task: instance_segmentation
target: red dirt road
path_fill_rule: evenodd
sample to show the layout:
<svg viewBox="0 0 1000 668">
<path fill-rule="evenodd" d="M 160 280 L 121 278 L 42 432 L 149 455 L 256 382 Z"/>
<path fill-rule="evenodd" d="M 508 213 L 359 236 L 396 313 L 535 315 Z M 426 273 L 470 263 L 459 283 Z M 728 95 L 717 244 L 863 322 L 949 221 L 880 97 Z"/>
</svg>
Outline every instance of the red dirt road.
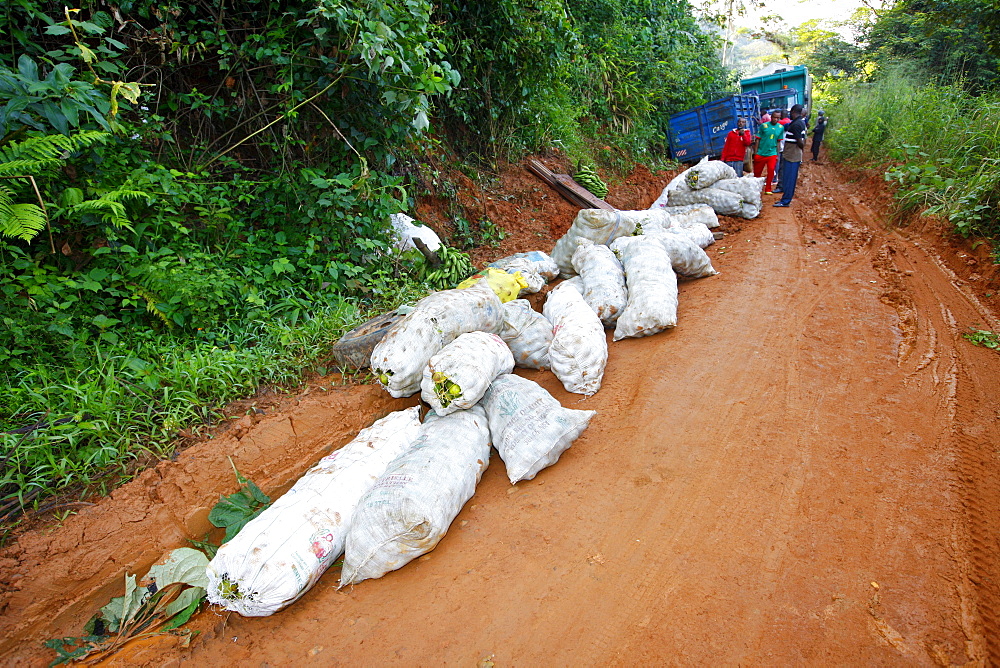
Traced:
<svg viewBox="0 0 1000 668">
<path fill-rule="evenodd" d="M 1000 425 L 1000 355 L 961 338 L 970 324 L 1000 331 L 987 296 L 996 279 L 956 273 L 963 259 L 929 233 L 891 231 L 860 198 L 862 190 L 828 166 L 807 164 L 792 208 L 766 208 L 758 221 L 729 221 L 729 235 L 708 250 L 720 276 L 681 283 L 679 327 L 654 337 L 612 343 L 602 391 L 587 400 L 565 392 L 549 372 L 527 372 L 568 407 L 598 410 L 591 426 L 555 466 L 512 488 L 496 455 L 473 498 L 435 551 L 384 578 L 338 592 L 335 570 L 292 607 L 269 618 L 249 619 L 208 610 L 188 625 L 201 632 L 185 647 L 172 635 L 131 646 L 109 662 L 116 665 L 498 665 L 962 665 L 1000 662 Z M 372 387 L 311 392 L 161 464 L 57 529 L 27 533 L 3 553 L 0 652 L 8 666 L 52 660 L 40 643 L 46 638 L 78 634 L 83 622 L 119 590 L 123 571 L 140 572 L 167 551 L 204 532 L 208 507 L 234 486 L 226 455 L 269 492 L 284 488 L 320 456 L 381 415 L 416 402 L 390 399 Z"/>
</svg>

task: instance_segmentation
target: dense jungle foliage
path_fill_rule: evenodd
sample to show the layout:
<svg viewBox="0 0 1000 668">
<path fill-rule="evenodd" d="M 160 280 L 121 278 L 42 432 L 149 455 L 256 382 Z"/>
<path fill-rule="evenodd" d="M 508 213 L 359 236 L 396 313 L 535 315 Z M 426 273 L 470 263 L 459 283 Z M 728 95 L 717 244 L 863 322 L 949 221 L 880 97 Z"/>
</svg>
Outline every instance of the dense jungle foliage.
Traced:
<svg viewBox="0 0 1000 668">
<path fill-rule="evenodd" d="M 835 158 L 883 169 L 887 181 L 893 184 L 902 220 L 914 214 L 935 214 L 949 219 L 958 235 L 1000 239 L 1000 0 L 902 0 L 862 25 L 854 68 L 860 75 L 832 83 L 825 92 L 832 103 L 832 132 L 828 135 Z"/>
<path fill-rule="evenodd" d="M 515 0 L 461 1 L 251 0 L 239 3 L 97 0 L 72 8 L 43 0 L 11 0 L 0 11 L 0 374 L 0 519 L 56 490 L 80 486 L 146 451 L 160 456 L 182 425 L 211 420 L 213 408 L 264 383 L 290 383 L 309 364 L 321 364 L 328 345 L 362 317 L 426 291 L 409 276 L 387 233 L 389 214 L 409 210 L 428 180 L 427 156 L 457 155 L 482 166 L 554 143 L 584 158 L 592 141 L 610 137 L 640 160 L 661 152 L 667 116 L 728 85 L 712 41 L 699 27 L 686 0 Z M 488 223 L 464 236 L 471 243 L 491 233 Z"/>
</svg>

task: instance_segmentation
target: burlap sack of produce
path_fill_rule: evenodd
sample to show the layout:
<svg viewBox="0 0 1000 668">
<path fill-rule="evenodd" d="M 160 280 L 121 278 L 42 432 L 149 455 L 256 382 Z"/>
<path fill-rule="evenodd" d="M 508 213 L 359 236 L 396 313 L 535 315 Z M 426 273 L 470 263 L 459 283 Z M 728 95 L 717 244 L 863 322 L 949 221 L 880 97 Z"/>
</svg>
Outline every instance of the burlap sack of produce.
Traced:
<svg viewBox="0 0 1000 668">
<path fill-rule="evenodd" d="M 444 416 L 456 411 L 471 408 L 480 400 L 492 381 L 499 375 L 510 373 L 514 367 L 514 358 L 508 345 L 497 335 L 484 332 L 472 332 L 462 334 L 431 357 L 423 373 L 421 384 L 421 398 L 439 415 Z"/>
<path fill-rule="evenodd" d="M 394 460 L 357 505 L 347 536 L 341 587 L 381 576 L 434 549 L 464 505 L 473 495 L 483 472 L 488 466 L 490 451 L 490 433 L 484 409 L 480 405 L 439 418 L 431 413 L 420 429 L 412 446 Z"/>
<path fill-rule="evenodd" d="M 634 231 L 636 222 L 620 212 L 600 209 L 583 209 L 577 214 L 568 232 L 556 242 L 552 255 L 563 277 L 568 278 L 576 274 L 572 265 L 572 257 L 580 239 L 588 239 L 595 243 L 607 245 L 617 238 L 631 235 Z"/>
<path fill-rule="evenodd" d="M 487 268 L 469 277 L 457 285 L 455 289 L 467 289 L 477 284 L 484 279 L 503 304 L 516 298 L 522 290 L 528 288 L 528 284 L 519 272 L 510 273 L 504 270 L 491 267 Z"/>
<path fill-rule="evenodd" d="M 351 518 L 358 503 L 395 459 L 413 444 L 420 430 L 419 407 L 414 407 L 390 414 L 360 432 L 354 440 L 321 460 L 301 477 L 292 488 L 250 522 L 232 539 L 220 547 L 207 569 L 208 580 L 207 597 L 210 602 L 245 616 L 267 616 L 283 608 L 307 592 L 343 551 Z"/>
<path fill-rule="evenodd" d="M 549 282 L 559 277 L 559 269 L 553 258 L 543 251 L 529 251 L 505 257 L 490 263 L 489 266 L 505 270 L 509 272 L 516 271 L 526 268 L 530 271 L 538 274 Z"/>
<path fill-rule="evenodd" d="M 703 278 L 719 274 L 713 267 L 710 258 L 701 248 L 685 235 L 665 232 L 644 235 L 650 239 L 654 240 L 662 246 L 669 256 L 673 270 L 676 274 L 689 278 Z"/>
<path fill-rule="evenodd" d="M 736 193 L 710 187 L 697 190 L 685 190 L 679 189 L 671 191 L 669 195 L 669 206 L 677 206 L 697 204 L 708 204 L 717 214 L 733 216 L 739 215 L 741 209 L 742 197 Z"/>
<path fill-rule="evenodd" d="M 492 384 L 481 402 L 487 414 L 493 443 L 504 462 L 509 480 L 513 484 L 521 480 L 530 480 L 541 470 L 555 463 L 587 427 L 596 412 L 564 408 L 543 388 L 535 382 L 511 374 L 499 376 Z"/>
<path fill-rule="evenodd" d="M 718 216 L 709 204 L 694 204 L 674 207 L 665 207 L 661 209 L 669 218 L 671 222 L 670 227 L 686 226 L 696 224 L 703 224 L 712 229 L 720 226 Z"/>
<path fill-rule="evenodd" d="M 521 296 L 538 292 L 543 288 L 545 284 L 559 276 L 559 267 L 548 254 L 541 251 L 531 251 L 506 257 L 489 264 L 488 266 L 505 270 L 509 273 L 520 272 L 528 286 L 520 291 Z"/>
<path fill-rule="evenodd" d="M 372 372 L 393 397 L 407 397 L 419 391 L 423 371 L 430 357 L 461 334 L 474 331 L 499 332 L 503 322 L 503 304 L 486 282 L 481 280 L 477 285 L 463 290 L 453 289 L 432 293 L 418 302 L 412 311 L 394 325 L 373 350 L 370 361 Z"/>
<path fill-rule="evenodd" d="M 704 224 L 698 223 L 669 228 L 666 233 L 681 235 L 689 239 L 702 249 L 706 248 L 715 242 L 714 235 Z"/>
<path fill-rule="evenodd" d="M 583 238 L 573 256 L 573 267 L 582 280 L 583 288 L 581 292 L 584 299 L 597 315 L 605 326 L 613 327 L 627 300 L 624 272 L 620 263 L 608 246 L 595 244 Z"/>
<path fill-rule="evenodd" d="M 613 339 L 617 341 L 623 338 L 649 336 L 675 326 L 677 321 L 678 295 L 676 276 L 671 266 L 671 259 L 661 244 L 644 236 L 616 240 L 612 245 L 612 249 L 618 256 L 625 270 L 628 293 L 628 302 L 616 325 Z"/>
<path fill-rule="evenodd" d="M 507 344 L 513 356 L 515 365 L 524 368 L 547 369 L 550 365 L 548 353 L 552 338 L 552 326 L 542 314 L 534 310 L 527 300 L 519 299 L 504 304 L 504 323 L 499 335 Z"/>
<path fill-rule="evenodd" d="M 684 182 L 692 190 L 698 190 L 710 187 L 719 180 L 736 178 L 736 173 L 734 169 L 724 162 L 717 160 L 704 161 L 692 167 L 685 172 Z"/>
<path fill-rule="evenodd" d="M 740 195 L 744 204 L 749 204 L 755 206 L 758 210 L 762 204 L 762 192 L 766 179 L 762 177 L 745 176 L 740 178 L 724 179 L 716 182 L 712 187 L 717 189 L 730 191 Z"/>
<path fill-rule="evenodd" d="M 581 292 L 567 281 L 560 284 L 548 294 L 542 312 L 553 325 L 553 338 L 549 349 L 550 367 L 567 391 L 591 396 L 599 390 L 607 360 L 607 342 L 603 326 L 599 318 L 583 298 Z"/>
</svg>

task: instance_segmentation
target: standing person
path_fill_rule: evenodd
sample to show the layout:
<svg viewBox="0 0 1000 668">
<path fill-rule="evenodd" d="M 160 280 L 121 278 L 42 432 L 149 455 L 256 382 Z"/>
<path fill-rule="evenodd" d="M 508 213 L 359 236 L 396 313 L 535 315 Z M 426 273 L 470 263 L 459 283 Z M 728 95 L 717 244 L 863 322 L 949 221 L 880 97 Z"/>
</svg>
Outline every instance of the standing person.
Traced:
<svg viewBox="0 0 1000 668">
<path fill-rule="evenodd" d="M 817 161 L 823 139 L 829 119 L 825 115 L 823 110 L 819 110 L 816 125 L 812 132 L 813 137 L 811 147 L 811 151 L 813 156 L 812 160 Z"/>
<path fill-rule="evenodd" d="M 731 166 L 735 170 L 737 177 L 743 177 L 743 172 L 744 159 L 746 147 L 750 146 L 753 142 L 753 137 L 748 129 L 746 129 L 746 119 L 740 117 L 737 121 L 737 126 L 727 134 L 721 157 L 722 161 Z"/>
<path fill-rule="evenodd" d="M 775 167 L 777 162 L 777 150 L 778 142 L 784 134 L 784 128 L 777 122 L 771 122 L 771 115 L 765 114 L 762 118 L 755 139 L 755 152 L 753 160 L 754 176 L 759 177 L 766 167 L 765 193 L 771 193 Z"/>
<path fill-rule="evenodd" d="M 796 104 L 790 110 L 790 123 L 784 127 L 783 176 L 782 174 L 783 193 L 782 198 L 773 205 L 776 207 L 789 207 L 794 196 L 799 169 L 805 147 L 806 135 L 805 123 L 801 117 L 802 105 Z"/>
<path fill-rule="evenodd" d="M 783 136 L 778 145 L 778 160 L 775 172 L 775 186 L 772 190 L 776 193 L 782 193 L 783 153 L 785 144 Z M 783 127 L 788 125 L 791 121 L 787 112 L 783 109 L 772 112 L 772 121 L 777 120 Z"/>
</svg>

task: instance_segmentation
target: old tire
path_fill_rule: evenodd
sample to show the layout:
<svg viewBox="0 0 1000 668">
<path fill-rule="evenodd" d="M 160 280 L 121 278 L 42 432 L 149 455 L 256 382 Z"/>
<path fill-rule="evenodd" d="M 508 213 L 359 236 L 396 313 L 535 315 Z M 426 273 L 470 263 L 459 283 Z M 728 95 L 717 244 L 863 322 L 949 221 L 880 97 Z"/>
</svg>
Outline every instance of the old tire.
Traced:
<svg viewBox="0 0 1000 668">
<path fill-rule="evenodd" d="M 371 354 L 374 348 L 384 337 L 390 328 L 404 316 L 393 311 L 371 319 L 345 334 L 332 348 L 332 355 L 337 364 L 343 369 L 360 369 L 369 367 Z"/>
</svg>

